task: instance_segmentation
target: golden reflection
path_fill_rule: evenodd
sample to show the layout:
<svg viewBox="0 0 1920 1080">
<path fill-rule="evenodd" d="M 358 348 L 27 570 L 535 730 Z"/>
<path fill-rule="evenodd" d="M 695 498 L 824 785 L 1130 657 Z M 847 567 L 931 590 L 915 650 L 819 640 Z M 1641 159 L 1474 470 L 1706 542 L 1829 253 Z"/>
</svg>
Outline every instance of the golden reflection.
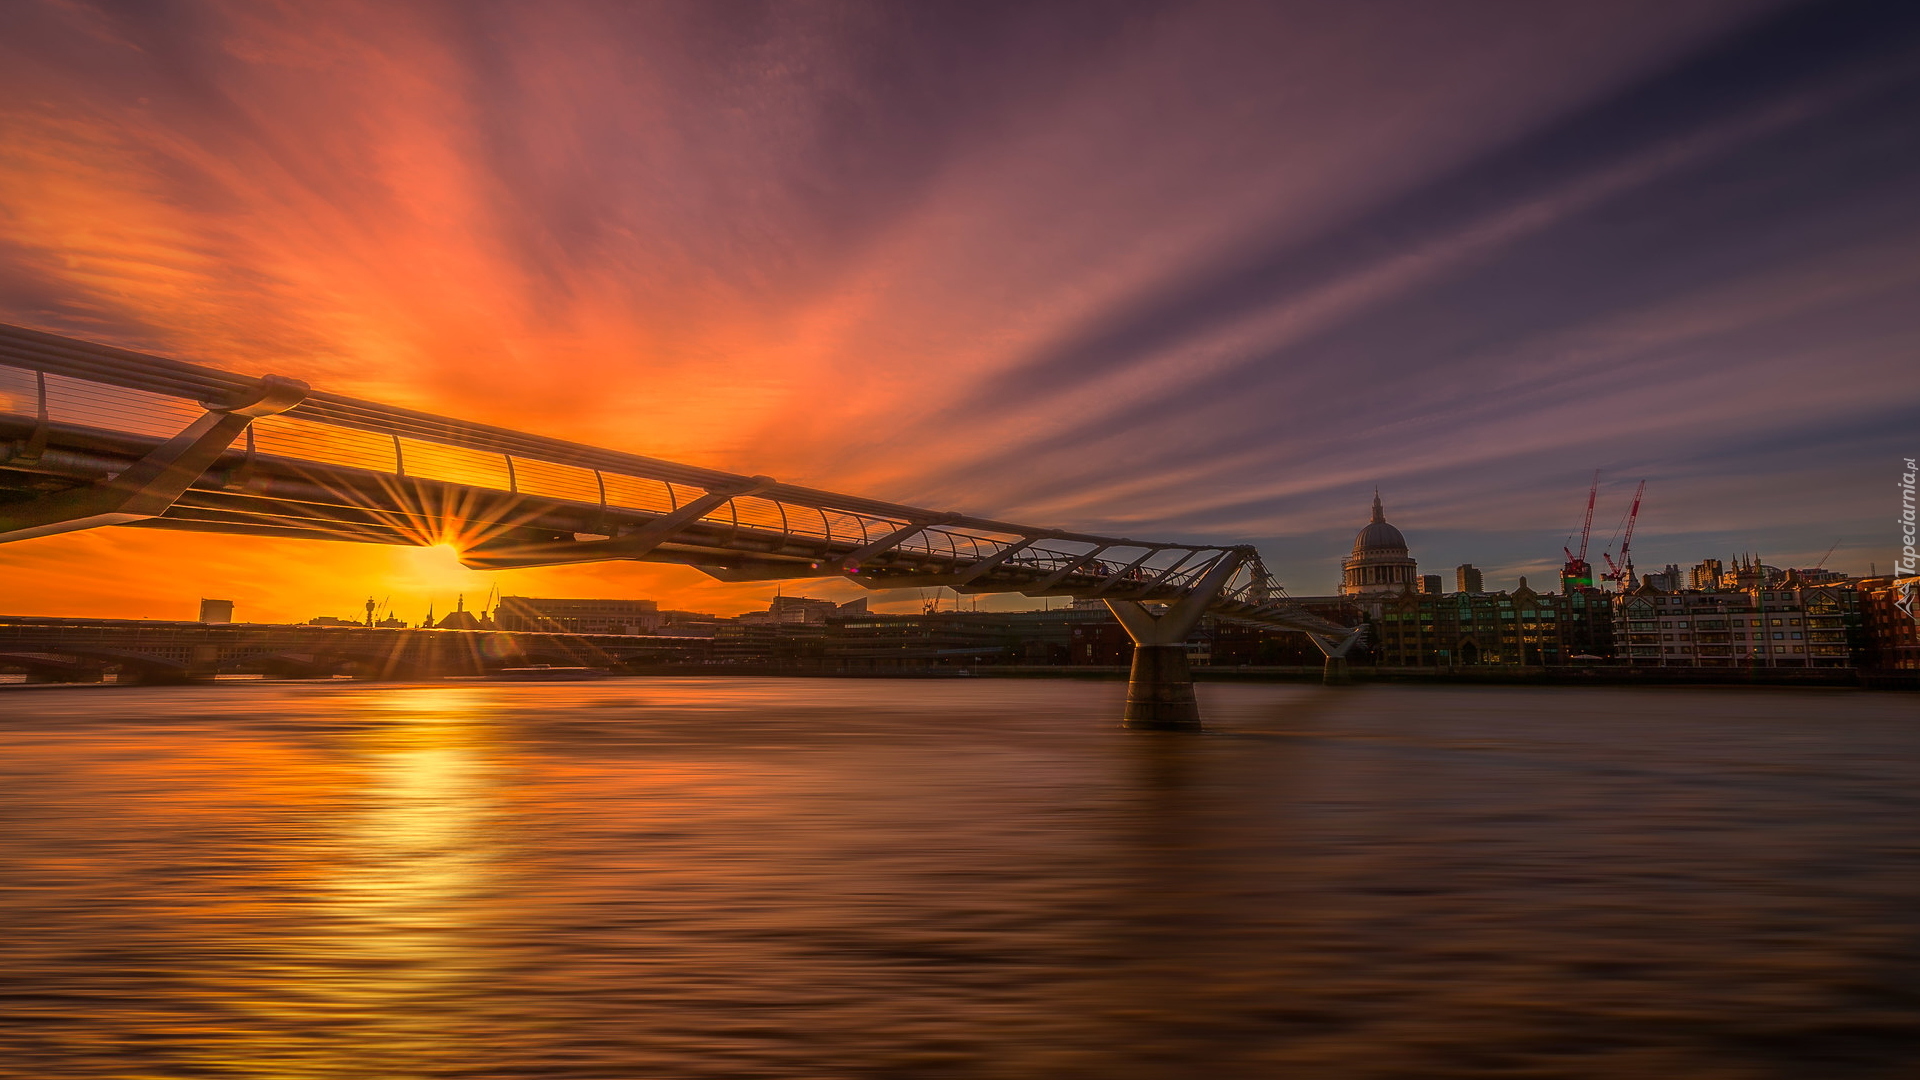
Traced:
<svg viewBox="0 0 1920 1080">
<path fill-rule="evenodd" d="M 351 1017 L 356 1020 L 352 1045 L 293 1038 L 280 1046 L 255 1048 L 265 1060 L 285 1062 L 285 1076 L 350 1075 L 369 1066 L 406 1072 L 410 1063 L 428 1062 L 461 1035 L 462 1014 L 446 1004 L 486 977 L 482 941 L 500 861 L 494 822 L 499 817 L 486 694 L 458 687 L 384 688 L 342 703 L 363 722 L 345 746 L 355 760 L 347 805 L 332 834 L 317 849 L 322 863 L 314 867 L 315 917 L 310 934 L 290 945 L 283 959 L 288 994 L 275 999 L 297 1002 L 269 1030 L 301 1031 L 301 1019 Z"/>
</svg>

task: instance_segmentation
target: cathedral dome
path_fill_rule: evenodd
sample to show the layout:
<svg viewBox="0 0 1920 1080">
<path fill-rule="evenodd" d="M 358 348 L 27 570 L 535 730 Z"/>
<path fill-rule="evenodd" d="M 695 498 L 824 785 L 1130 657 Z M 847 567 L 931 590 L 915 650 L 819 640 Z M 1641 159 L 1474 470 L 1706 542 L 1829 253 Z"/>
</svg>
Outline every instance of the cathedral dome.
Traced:
<svg viewBox="0 0 1920 1080">
<path fill-rule="evenodd" d="M 1352 553 L 1357 556 L 1369 551 L 1396 550 L 1403 554 L 1407 551 L 1407 544 L 1401 532 L 1384 519 L 1382 504 L 1377 492 L 1373 504 L 1373 515 L 1371 521 L 1357 534 Z"/>
<path fill-rule="evenodd" d="M 1417 591 L 1417 562 L 1410 556 L 1404 536 L 1398 529 L 1386 521 L 1379 494 L 1375 492 L 1371 521 L 1357 534 L 1352 554 L 1342 564 L 1342 595 L 1352 596 L 1383 593 L 1408 594 Z"/>
</svg>

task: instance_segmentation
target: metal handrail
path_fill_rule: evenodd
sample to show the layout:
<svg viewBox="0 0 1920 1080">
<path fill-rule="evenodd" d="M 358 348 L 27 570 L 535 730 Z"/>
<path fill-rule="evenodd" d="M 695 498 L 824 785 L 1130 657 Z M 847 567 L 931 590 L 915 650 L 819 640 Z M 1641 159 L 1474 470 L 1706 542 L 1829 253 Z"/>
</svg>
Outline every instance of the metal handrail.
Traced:
<svg viewBox="0 0 1920 1080">
<path fill-rule="evenodd" d="M 1251 548 L 1146 541 L 1030 526 L 749 477 L 315 390 L 276 418 L 377 435 L 392 441 L 390 476 L 418 479 L 431 466 L 403 447 L 403 440 L 498 456 L 504 467 L 499 483 L 461 484 L 529 495 L 529 462 L 591 473 L 599 517 L 615 509 L 653 515 L 663 511 L 610 502 L 606 478 L 616 476 L 664 485 L 665 503 L 678 507 L 683 497 L 673 486 L 707 492 L 752 491 L 751 498 L 771 501 L 787 535 L 800 536 L 792 524 L 810 517 L 787 512 L 802 507 L 820 516 L 819 538 L 832 545 L 854 524 L 864 544 L 916 522 L 930 523 L 903 539 L 896 551 L 959 566 L 991 559 L 1016 544 L 1025 549 L 1005 564 L 1056 577 L 1064 572 L 1101 579 L 1100 595 L 1161 594 L 1193 587 L 1222 556 L 1236 552 L 1243 563 L 1221 594 L 1221 603 L 1308 615 L 1281 592 Z M 43 410 L 47 375 L 200 405 L 227 400 L 255 386 L 258 380 L 222 369 L 0 323 L 0 366 L 38 373 Z M 734 531 L 769 528 L 741 519 L 736 496 L 714 507 L 703 520 Z M 93 419 L 140 417 L 139 403 L 93 395 Z M 321 466 L 317 459 L 249 450 L 249 461 L 275 458 Z M 592 504 L 593 497 L 582 500 L 533 492 L 534 497 L 565 503 Z M 382 472 L 366 462 L 323 466 Z M 283 433 L 296 446 L 302 437 L 297 430 Z M 1110 567 L 1091 559 L 1109 552 Z M 335 448 L 334 461 L 352 450 Z M 35 438 L 48 426 L 42 416 Z"/>
</svg>

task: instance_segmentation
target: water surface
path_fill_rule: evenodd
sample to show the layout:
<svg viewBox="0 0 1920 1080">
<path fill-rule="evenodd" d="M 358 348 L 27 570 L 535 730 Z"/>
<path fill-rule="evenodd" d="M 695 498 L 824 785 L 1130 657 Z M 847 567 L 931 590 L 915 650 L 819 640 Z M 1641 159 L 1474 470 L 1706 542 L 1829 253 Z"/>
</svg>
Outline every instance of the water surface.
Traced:
<svg viewBox="0 0 1920 1080">
<path fill-rule="evenodd" d="M 949 1077 L 1920 1076 L 1920 712 L 1913 697 L 1843 691 L 1201 686 L 1213 733 L 1185 737 L 1117 731 L 1118 682 L 728 679 L 410 686 L 282 684 L 4 691 L 0 705 L 0 1075 L 27 1077 Z"/>
</svg>

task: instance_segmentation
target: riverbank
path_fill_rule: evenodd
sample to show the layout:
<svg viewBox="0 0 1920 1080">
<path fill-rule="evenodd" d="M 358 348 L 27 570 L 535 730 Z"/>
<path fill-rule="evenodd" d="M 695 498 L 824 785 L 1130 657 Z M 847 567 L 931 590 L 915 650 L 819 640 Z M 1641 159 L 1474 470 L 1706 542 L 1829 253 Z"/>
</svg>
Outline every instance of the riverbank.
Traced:
<svg viewBox="0 0 1920 1080">
<path fill-rule="evenodd" d="M 1470 667 L 1444 668 L 1353 666 L 1349 673 L 1355 684 L 1662 687 L 1669 686 L 1825 687 L 1920 691 L 1920 671 L 1860 671 L 1853 669 L 1775 669 L 1579 667 Z M 1041 665 L 1009 665 L 968 668 L 934 667 L 916 669 L 850 670 L 743 664 L 705 665 L 662 665 L 606 675 L 611 678 L 712 677 L 871 679 L 945 679 L 968 678 L 1120 681 L 1128 678 L 1128 667 L 1120 665 L 1045 666 Z M 1195 682 L 1320 683 L 1325 673 L 1320 665 L 1197 667 L 1192 672 Z M 191 685 L 255 685 L 261 682 L 291 683 L 370 682 L 378 680 L 321 679 L 277 679 L 259 676 L 227 676 L 214 680 L 188 680 Z M 0 682 L 0 690 L 105 688 L 124 685 L 109 679 L 87 683 L 36 683 Z M 498 676 L 454 676 L 450 682 L 514 681 Z M 391 681 L 411 682 L 436 680 L 404 679 Z"/>
</svg>

